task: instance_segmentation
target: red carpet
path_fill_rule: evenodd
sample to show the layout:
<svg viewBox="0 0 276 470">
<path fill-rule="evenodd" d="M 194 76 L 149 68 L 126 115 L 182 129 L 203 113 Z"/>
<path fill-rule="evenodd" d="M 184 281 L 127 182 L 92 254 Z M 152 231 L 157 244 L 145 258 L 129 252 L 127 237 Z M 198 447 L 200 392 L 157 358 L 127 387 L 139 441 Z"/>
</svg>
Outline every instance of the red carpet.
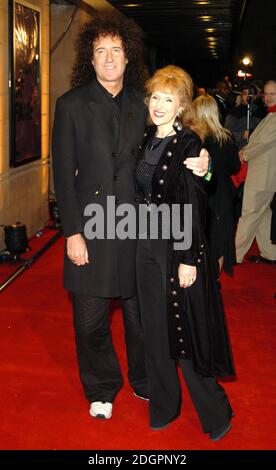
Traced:
<svg viewBox="0 0 276 470">
<path fill-rule="evenodd" d="M 80 385 L 75 355 L 70 303 L 67 294 L 63 289 L 61 278 L 63 243 L 60 239 L 44 256 L 2 293 L 0 306 L 1 378 L 1 449 L 168 449 L 275 449 L 276 445 L 276 385 L 275 374 L 276 300 L 272 298 L 276 288 L 276 267 L 246 263 L 235 268 L 235 278 L 223 277 L 223 294 L 232 342 L 238 380 L 224 383 L 236 415 L 233 421 L 233 429 L 220 443 L 213 443 L 201 431 L 197 416 L 185 389 L 183 393 L 182 416 L 166 429 L 161 431 L 150 431 L 148 425 L 147 404 L 133 396 L 127 381 L 117 397 L 112 419 L 108 421 L 98 421 L 89 417 L 87 404 Z M 116 348 L 126 378 L 126 361 L 121 314 L 118 308 L 112 317 L 112 330 Z"/>
<path fill-rule="evenodd" d="M 6 280 L 10 276 L 20 267 L 24 264 L 23 263 L 31 258 L 51 239 L 58 231 L 46 228 L 45 228 L 29 239 L 29 248 L 27 252 L 21 255 L 19 261 L 4 262 L 0 256 L 0 284 Z"/>
</svg>

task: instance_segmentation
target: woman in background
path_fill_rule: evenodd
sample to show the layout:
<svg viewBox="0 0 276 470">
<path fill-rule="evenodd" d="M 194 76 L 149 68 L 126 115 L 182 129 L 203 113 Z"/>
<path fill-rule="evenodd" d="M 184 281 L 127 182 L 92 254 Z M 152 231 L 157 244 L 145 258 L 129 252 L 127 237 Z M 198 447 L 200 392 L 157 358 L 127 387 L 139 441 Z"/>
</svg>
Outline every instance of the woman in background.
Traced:
<svg viewBox="0 0 276 470">
<path fill-rule="evenodd" d="M 218 270 L 224 269 L 228 274 L 232 275 L 235 262 L 235 239 L 234 206 L 233 202 L 235 195 L 235 187 L 231 179 L 231 175 L 237 174 L 240 168 L 240 163 L 237 146 L 230 132 L 220 124 L 218 107 L 214 97 L 207 95 L 198 97 L 194 100 L 195 118 L 203 127 L 204 144 L 212 159 L 212 177 L 206 186 L 206 190 L 208 194 L 207 233 L 207 237 L 212 254 L 214 259 L 218 261 Z"/>
</svg>

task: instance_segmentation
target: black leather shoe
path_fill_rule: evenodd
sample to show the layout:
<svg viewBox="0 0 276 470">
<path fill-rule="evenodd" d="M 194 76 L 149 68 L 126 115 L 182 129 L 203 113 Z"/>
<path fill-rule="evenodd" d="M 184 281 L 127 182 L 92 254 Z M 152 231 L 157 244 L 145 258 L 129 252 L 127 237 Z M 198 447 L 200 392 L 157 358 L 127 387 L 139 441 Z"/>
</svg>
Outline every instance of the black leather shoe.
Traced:
<svg viewBox="0 0 276 470">
<path fill-rule="evenodd" d="M 232 427 L 230 422 L 228 425 L 220 428 L 215 431 L 210 432 L 209 435 L 211 440 L 214 441 L 218 441 L 226 435 L 231 429 Z"/>
<path fill-rule="evenodd" d="M 248 256 L 248 258 L 247 258 L 250 262 L 266 264 L 274 265 L 276 264 L 276 260 L 270 260 L 261 256 L 260 256 L 250 255 L 252 256 Z"/>
</svg>

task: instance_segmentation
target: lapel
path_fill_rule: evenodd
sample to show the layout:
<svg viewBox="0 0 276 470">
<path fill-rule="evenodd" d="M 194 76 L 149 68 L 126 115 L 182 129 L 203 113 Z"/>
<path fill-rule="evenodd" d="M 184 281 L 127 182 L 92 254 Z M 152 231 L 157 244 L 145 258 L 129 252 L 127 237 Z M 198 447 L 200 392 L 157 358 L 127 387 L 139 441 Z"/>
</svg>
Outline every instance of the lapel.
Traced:
<svg viewBox="0 0 276 470">
<path fill-rule="evenodd" d="M 216 96 L 224 108 L 226 111 L 227 109 L 226 102 L 220 95 L 216 94 Z"/>
<path fill-rule="evenodd" d="M 135 96 L 134 92 L 126 87 L 124 90 L 123 95 L 121 114 L 120 123 L 120 127 L 118 145 L 118 156 L 122 153 L 127 142 L 131 140 L 131 137 L 137 128 L 137 123 L 139 112 L 140 111 L 141 113 L 142 101 L 141 97 Z"/>
<path fill-rule="evenodd" d="M 263 131 L 263 127 L 265 126 L 267 127 L 269 122 L 271 118 L 271 116 L 270 114 L 266 114 L 268 115 L 263 119 L 262 120 L 259 124 L 255 129 L 252 134 L 250 138 L 251 138 L 251 142 L 256 140 Z"/>
<path fill-rule="evenodd" d="M 112 146 L 113 146 L 114 142 L 114 137 L 112 131 L 113 122 L 112 109 L 109 103 L 108 98 L 105 93 L 98 84 L 96 80 L 93 80 L 88 86 L 87 100 L 87 104 L 91 115 L 91 126 L 95 127 L 95 124 L 99 126 L 101 130 L 99 136 L 104 136 L 104 140 Z"/>
<path fill-rule="evenodd" d="M 145 129 L 144 136 L 143 140 L 140 146 L 139 145 L 139 150 L 137 158 L 137 164 L 143 159 L 145 151 L 146 151 L 146 147 L 150 140 L 154 135 L 156 131 L 156 126 L 153 124 L 152 124 Z"/>
</svg>

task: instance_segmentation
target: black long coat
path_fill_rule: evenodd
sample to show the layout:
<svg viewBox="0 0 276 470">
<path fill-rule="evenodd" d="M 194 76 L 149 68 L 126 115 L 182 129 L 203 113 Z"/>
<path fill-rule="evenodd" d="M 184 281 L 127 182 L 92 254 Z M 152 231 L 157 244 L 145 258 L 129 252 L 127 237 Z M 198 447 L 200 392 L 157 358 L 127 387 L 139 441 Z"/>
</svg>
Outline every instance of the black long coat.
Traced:
<svg viewBox="0 0 276 470">
<path fill-rule="evenodd" d="M 191 358 L 195 369 L 199 373 L 206 376 L 222 376 L 235 374 L 222 304 L 216 281 L 214 269 L 214 260 L 211 259 L 205 235 L 207 197 L 204 188 L 203 178 L 197 177 L 183 165 L 183 161 L 187 156 L 198 156 L 203 144 L 198 136 L 189 129 L 185 128 L 180 131 L 176 130 L 177 134 L 167 145 L 156 167 L 152 182 L 152 191 L 151 200 L 158 206 L 163 203 L 170 205 L 179 204 L 182 208 L 184 204 L 192 204 L 192 243 L 190 249 L 173 251 L 173 235 L 168 242 L 168 250 L 163 252 L 167 259 L 167 305 L 169 337 L 172 358 Z M 197 279 L 191 287 L 184 289 L 179 287 L 178 276 L 178 267 L 180 263 L 195 265 L 197 269 Z M 138 160 L 143 157 L 145 148 L 155 131 L 155 127 L 151 127 L 143 143 Z M 181 230 L 187 222 L 183 217 L 181 223 Z"/>
<path fill-rule="evenodd" d="M 234 205 L 234 199 L 236 194 L 236 190 L 232 181 L 231 175 L 237 174 L 240 169 L 240 163 L 237 146 L 232 138 L 225 142 L 221 145 L 210 136 L 204 141 L 204 146 L 208 151 L 212 159 L 212 165 L 213 169 L 211 181 L 206 184 L 206 190 L 208 194 L 207 236 L 214 259 L 217 260 L 224 255 L 224 263 L 223 268 L 228 274 L 233 275 L 233 266 L 236 262 L 235 249 Z"/>
<path fill-rule="evenodd" d="M 84 208 L 91 203 L 99 203 L 105 210 L 106 204 L 106 196 L 115 196 L 116 204 L 125 203 L 135 203 L 135 195 L 134 172 L 138 147 L 142 139 L 145 126 L 146 112 L 142 94 L 132 89 L 124 88 L 122 102 L 119 137 L 115 138 L 113 108 L 110 98 L 96 80 L 85 86 L 70 90 L 57 100 L 52 139 L 53 166 L 55 190 L 65 237 L 83 232 L 85 223 L 90 217 L 84 217 Z M 135 278 L 135 262 L 136 240 L 100 239 L 86 240 L 90 263 L 80 267 L 73 264 L 68 258 L 65 249 L 64 276 L 64 284 L 66 289 L 72 292 L 102 297 L 130 297 L 136 293 Z"/>
</svg>

